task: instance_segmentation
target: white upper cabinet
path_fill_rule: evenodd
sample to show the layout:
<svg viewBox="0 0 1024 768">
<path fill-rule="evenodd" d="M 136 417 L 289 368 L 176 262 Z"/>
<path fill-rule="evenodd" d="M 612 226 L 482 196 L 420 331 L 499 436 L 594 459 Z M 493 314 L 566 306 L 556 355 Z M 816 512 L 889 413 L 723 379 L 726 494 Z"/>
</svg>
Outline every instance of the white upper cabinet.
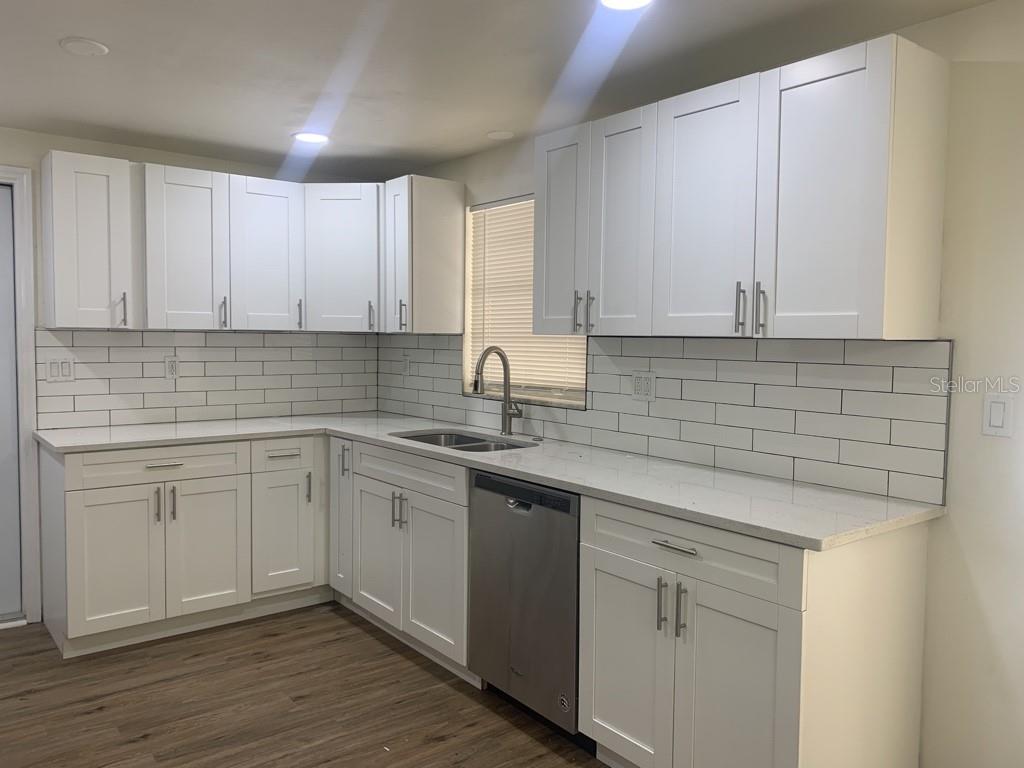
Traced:
<svg viewBox="0 0 1024 768">
<path fill-rule="evenodd" d="M 593 122 L 590 133 L 591 151 L 588 280 L 583 309 L 586 333 L 608 335 L 647 335 L 651 333 L 655 206 L 655 173 L 658 121 L 658 106 L 652 105 Z"/>
<path fill-rule="evenodd" d="M 534 169 L 535 189 L 534 281 L 533 331 L 537 334 L 563 335 L 584 332 L 583 305 L 588 283 L 588 236 L 590 205 L 591 130 L 590 123 L 558 131 L 537 138 L 535 144 Z"/>
<path fill-rule="evenodd" d="M 217 330 L 229 328 L 230 263 L 229 244 L 229 186 L 227 174 L 159 165 L 145 164 L 145 227 L 147 311 L 149 328 Z"/>
<path fill-rule="evenodd" d="M 140 328 L 144 319 L 142 269 L 133 240 L 132 180 L 130 164 L 126 160 L 52 151 L 42 161 L 41 192 L 43 275 L 43 323 L 49 327 Z"/>
<path fill-rule="evenodd" d="M 464 185 L 456 182 L 413 175 L 389 181 L 385 184 L 383 217 L 385 253 L 381 263 L 384 306 L 380 331 L 387 333 L 414 333 L 459 334 L 463 331 L 466 214 Z"/>
<path fill-rule="evenodd" d="M 654 244 L 653 333 L 660 335 L 722 336 L 749 335 L 750 293 L 753 288 L 757 161 L 758 75 L 752 75 L 662 101 L 658 106 L 658 179 Z"/>
<path fill-rule="evenodd" d="M 883 338 L 928 338 L 936 334 L 941 243 L 948 68 L 943 59 L 899 37 L 888 36 L 767 72 L 761 75 L 756 276 L 754 334 L 784 337 Z"/>
<path fill-rule="evenodd" d="M 376 330 L 379 319 L 378 283 L 380 226 L 378 217 L 380 192 L 378 184 L 306 184 L 305 188 L 306 278 L 308 305 L 307 316 L 309 330 L 355 332 Z"/>
<path fill-rule="evenodd" d="M 304 216 L 304 191 L 303 184 L 233 175 L 230 179 L 231 326 L 238 330 L 300 330 L 306 327 Z"/>
</svg>

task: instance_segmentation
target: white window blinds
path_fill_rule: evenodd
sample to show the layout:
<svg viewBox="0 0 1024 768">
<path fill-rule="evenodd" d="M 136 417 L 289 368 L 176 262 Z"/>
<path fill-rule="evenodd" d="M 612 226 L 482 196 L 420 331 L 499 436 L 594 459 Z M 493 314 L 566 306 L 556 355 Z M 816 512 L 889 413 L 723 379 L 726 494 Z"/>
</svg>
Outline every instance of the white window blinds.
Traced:
<svg viewBox="0 0 1024 768">
<path fill-rule="evenodd" d="M 466 325 L 463 366 L 464 392 L 471 392 L 475 364 L 481 352 L 490 345 L 500 346 L 509 356 L 514 399 L 526 402 L 583 408 L 585 403 L 586 373 L 586 338 L 579 336 L 534 336 L 532 331 L 534 202 L 530 200 L 471 211 L 469 224 L 466 293 Z M 484 370 L 487 396 L 501 396 L 501 366 L 493 356 Z"/>
</svg>

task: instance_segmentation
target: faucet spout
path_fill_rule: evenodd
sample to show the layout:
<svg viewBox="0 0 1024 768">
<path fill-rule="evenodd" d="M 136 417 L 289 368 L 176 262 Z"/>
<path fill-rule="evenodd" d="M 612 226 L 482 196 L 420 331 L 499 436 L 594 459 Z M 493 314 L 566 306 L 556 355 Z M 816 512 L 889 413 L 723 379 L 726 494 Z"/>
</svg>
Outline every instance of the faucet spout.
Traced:
<svg viewBox="0 0 1024 768">
<path fill-rule="evenodd" d="M 503 376 L 503 396 L 501 416 L 501 436 L 512 436 L 512 417 L 522 417 L 522 409 L 511 401 L 510 366 L 507 354 L 499 346 L 491 346 L 484 349 L 476 363 L 472 390 L 474 394 L 484 394 L 484 382 L 483 375 L 485 363 L 491 354 L 497 355 L 502 366 Z"/>
</svg>

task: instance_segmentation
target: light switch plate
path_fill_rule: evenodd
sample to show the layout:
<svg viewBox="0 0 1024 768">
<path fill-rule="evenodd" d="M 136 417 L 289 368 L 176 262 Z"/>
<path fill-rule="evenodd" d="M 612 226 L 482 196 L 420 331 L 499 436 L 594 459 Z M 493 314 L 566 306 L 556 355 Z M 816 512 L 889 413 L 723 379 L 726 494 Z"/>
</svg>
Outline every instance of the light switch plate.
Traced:
<svg viewBox="0 0 1024 768">
<path fill-rule="evenodd" d="M 65 358 L 63 359 L 54 359 L 50 360 L 45 363 L 45 380 L 51 383 L 75 381 L 75 362 L 73 358 Z"/>
<path fill-rule="evenodd" d="M 633 400 L 650 402 L 654 401 L 655 397 L 656 377 L 654 373 L 649 371 L 634 371 L 631 376 L 631 395 Z"/>
<path fill-rule="evenodd" d="M 987 393 L 984 397 L 984 405 L 982 433 L 986 435 L 1004 437 L 1011 437 L 1013 433 L 1013 395 L 1005 393 Z"/>
</svg>

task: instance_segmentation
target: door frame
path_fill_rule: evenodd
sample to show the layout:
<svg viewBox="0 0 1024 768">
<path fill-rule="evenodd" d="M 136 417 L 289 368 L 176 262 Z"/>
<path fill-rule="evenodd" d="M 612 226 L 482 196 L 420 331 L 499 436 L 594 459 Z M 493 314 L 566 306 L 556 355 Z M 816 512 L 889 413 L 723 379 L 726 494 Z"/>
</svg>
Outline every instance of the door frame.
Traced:
<svg viewBox="0 0 1024 768">
<path fill-rule="evenodd" d="M 13 193 L 15 301 L 15 330 L 17 357 L 18 387 L 21 563 L 22 579 L 22 611 L 28 622 L 41 621 L 41 572 L 38 481 L 38 456 L 33 434 L 36 425 L 35 348 L 36 305 L 34 275 L 34 241 L 32 172 L 28 168 L 0 165 L 0 184 L 11 186 Z"/>
</svg>

